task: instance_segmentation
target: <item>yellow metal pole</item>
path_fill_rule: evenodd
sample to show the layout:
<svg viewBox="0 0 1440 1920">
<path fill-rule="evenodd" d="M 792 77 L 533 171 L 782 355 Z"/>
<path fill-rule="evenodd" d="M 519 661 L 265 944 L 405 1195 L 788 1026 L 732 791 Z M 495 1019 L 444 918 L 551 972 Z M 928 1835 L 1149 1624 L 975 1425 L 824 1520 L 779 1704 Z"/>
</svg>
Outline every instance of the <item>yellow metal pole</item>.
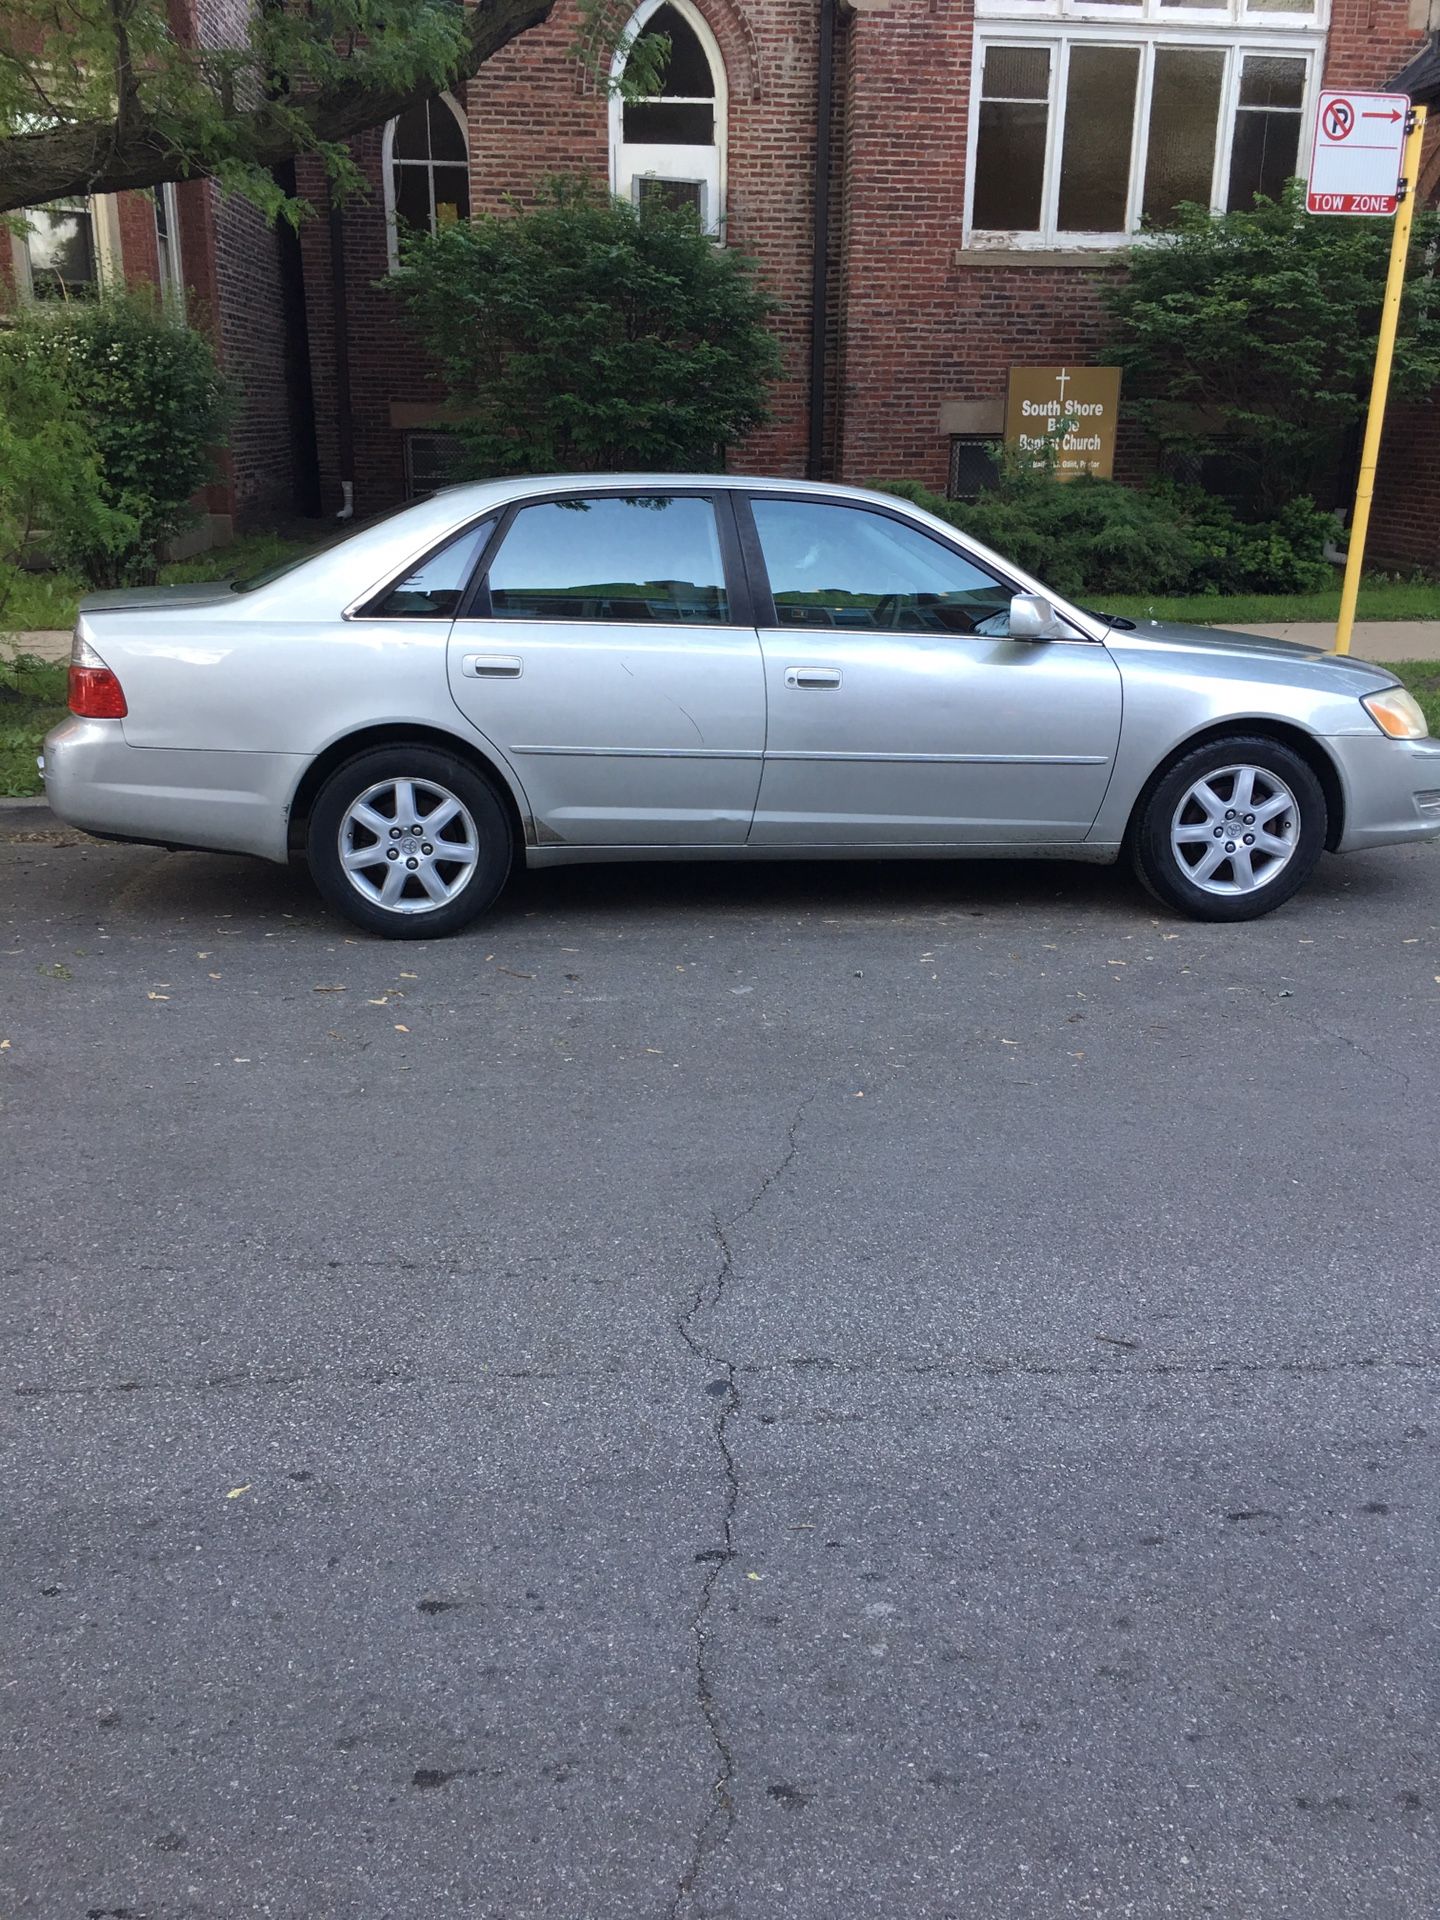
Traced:
<svg viewBox="0 0 1440 1920">
<path fill-rule="evenodd" d="M 1377 351 L 1336 632 L 1335 653 L 1348 655 L 1353 629 L 1404 284 L 1427 110 L 1419 105 L 1412 111 L 1412 122 L 1403 151 L 1404 195 L 1394 216 L 1394 227 Z"/>
</svg>

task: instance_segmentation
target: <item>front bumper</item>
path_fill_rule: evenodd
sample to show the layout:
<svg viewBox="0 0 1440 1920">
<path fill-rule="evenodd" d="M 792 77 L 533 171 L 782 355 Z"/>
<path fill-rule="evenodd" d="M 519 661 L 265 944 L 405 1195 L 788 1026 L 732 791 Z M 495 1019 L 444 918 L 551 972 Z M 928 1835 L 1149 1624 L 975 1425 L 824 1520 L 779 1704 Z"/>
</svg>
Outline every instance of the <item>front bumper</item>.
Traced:
<svg viewBox="0 0 1440 1920">
<path fill-rule="evenodd" d="M 287 827 L 290 802 L 306 764 L 303 756 L 268 753 L 133 747 L 125 741 L 122 721 L 71 718 L 57 726 L 45 739 L 43 765 L 46 795 L 53 812 L 70 824 L 98 835 L 162 845 L 251 854 L 282 863 L 288 859 Z"/>
<path fill-rule="evenodd" d="M 1344 852 L 1440 836 L 1440 740 L 1432 738 L 1397 742 L 1377 732 L 1372 735 L 1329 736 L 1325 742 L 1339 769 L 1344 795 L 1344 829 L 1336 851 Z"/>
</svg>

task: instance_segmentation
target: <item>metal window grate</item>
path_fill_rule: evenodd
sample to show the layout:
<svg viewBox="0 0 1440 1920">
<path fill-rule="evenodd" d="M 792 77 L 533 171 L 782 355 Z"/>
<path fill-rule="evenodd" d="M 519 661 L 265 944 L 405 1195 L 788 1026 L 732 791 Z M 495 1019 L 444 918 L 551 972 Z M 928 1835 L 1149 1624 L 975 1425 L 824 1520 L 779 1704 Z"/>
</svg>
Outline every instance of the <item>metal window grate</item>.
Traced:
<svg viewBox="0 0 1440 1920">
<path fill-rule="evenodd" d="M 451 432 L 409 432 L 405 438 L 405 463 L 407 496 L 418 497 L 462 479 L 464 445 L 460 438 Z"/>
<path fill-rule="evenodd" d="M 978 434 L 951 435 L 948 489 L 948 497 L 960 500 L 975 499 L 983 492 L 995 486 L 998 476 L 993 454 L 1001 444 L 998 436 Z"/>
</svg>

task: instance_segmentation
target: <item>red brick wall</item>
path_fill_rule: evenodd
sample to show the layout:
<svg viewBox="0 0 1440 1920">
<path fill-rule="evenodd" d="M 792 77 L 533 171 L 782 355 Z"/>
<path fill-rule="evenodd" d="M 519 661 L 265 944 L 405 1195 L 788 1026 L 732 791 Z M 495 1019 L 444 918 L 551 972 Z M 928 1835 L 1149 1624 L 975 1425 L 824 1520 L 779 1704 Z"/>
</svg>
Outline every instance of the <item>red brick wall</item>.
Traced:
<svg viewBox="0 0 1440 1920">
<path fill-rule="evenodd" d="M 785 368 L 772 396 L 773 421 L 736 450 L 731 464 L 752 471 L 803 473 L 807 447 L 811 240 L 818 0 L 752 0 L 742 15 L 734 0 L 697 0 L 722 50 L 729 90 L 727 242 L 759 260 L 764 283 L 778 303 L 775 324 Z M 572 55 L 579 15 L 571 0 L 562 0 L 547 23 L 520 38 L 484 67 L 466 89 L 474 208 L 498 208 L 506 196 L 526 197 L 547 175 L 570 173 L 608 180 L 608 105 L 604 87 Z M 373 191 L 370 203 L 346 212 L 345 232 L 357 510 L 366 511 L 399 498 L 403 490 L 403 433 L 390 425 L 392 403 L 411 406 L 439 398 L 388 293 L 373 284 L 387 269 L 379 132 L 359 143 L 360 160 Z M 328 231 L 316 222 L 303 238 L 322 469 L 328 498 L 339 499 Z M 311 179 L 311 196 L 323 205 L 323 190 Z"/>
<path fill-rule="evenodd" d="M 1418 405 L 1398 405 L 1389 409 L 1378 470 L 1367 557 L 1376 561 L 1434 570 L 1440 563 L 1440 398 Z M 1419 47 L 1418 37 L 1409 30 L 1402 0 L 1375 0 L 1373 7 L 1358 0 L 1336 0 L 1325 77 L 1326 85 L 1381 84 L 1400 69 Z M 1440 195 L 1440 108 L 1432 108 L 1422 159 L 1420 190 L 1423 201 L 1433 206 Z"/>
<path fill-rule="evenodd" d="M 843 15 L 837 39 L 826 464 L 850 481 L 904 474 L 943 488 L 949 459 L 942 401 L 1000 402 L 1011 364 L 1094 360 L 1105 352 L 1104 263 L 1069 265 L 1013 253 L 989 259 L 963 251 L 966 132 L 974 29 L 973 0 L 896 0 Z M 806 455 L 818 0 L 698 0 L 724 54 L 730 93 L 727 241 L 755 257 L 778 304 L 775 325 L 785 359 L 771 424 L 731 454 L 737 470 L 803 473 Z M 550 20 L 491 60 L 466 91 L 475 207 L 526 195 L 547 173 L 608 174 L 608 117 L 604 88 L 574 61 L 575 11 L 563 0 Z M 357 510 L 388 504 L 403 493 L 403 431 L 392 423 L 392 405 L 420 411 L 440 398 L 379 279 L 387 269 L 379 131 L 357 145 L 373 198 L 344 217 Z M 1334 0 L 1325 83 L 1381 86 L 1417 48 L 1404 0 Z M 1397 413 L 1382 469 L 1376 541 L 1433 560 L 1440 552 L 1440 467 L 1433 496 L 1415 485 L 1409 453 L 1426 445 L 1428 417 L 1410 422 Z M 323 219 L 304 233 L 308 308 L 327 511 L 340 501 L 328 233 Z M 301 184 L 323 206 L 325 189 L 315 174 Z M 1130 466 L 1122 427 L 1121 472 Z"/>
<path fill-rule="evenodd" d="M 211 331 L 221 366 L 234 384 L 239 402 L 220 464 L 223 481 L 209 492 L 212 511 L 230 512 L 237 527 L 256 524 L 289 511 L 295 494 L 290 421 L 285 379 L 284 330 L 277 241 L 272 226 L 249 201 L 223 195 L 211 181 L 180 186 L 180 251 L 187 292 L 187 318 Z M 179 35 L 208 47 L 240 45 L 252 0 L 175 0 L 171 17 Z"/>
</svg>

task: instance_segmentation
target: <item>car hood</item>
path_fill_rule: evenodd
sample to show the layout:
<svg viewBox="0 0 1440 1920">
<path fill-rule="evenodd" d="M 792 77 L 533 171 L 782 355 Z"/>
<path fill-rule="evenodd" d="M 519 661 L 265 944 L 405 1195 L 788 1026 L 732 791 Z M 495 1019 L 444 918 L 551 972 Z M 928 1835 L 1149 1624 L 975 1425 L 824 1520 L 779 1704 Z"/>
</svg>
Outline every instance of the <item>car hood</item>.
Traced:
<svg viewBox="0 0 1440 1920">
<path fill-rule="evenodd" d="M 1390 671 L 1373 663 L 1319 651 L 1293 642 L 1224 629 L 1157 621 L 1137 622 L 1133 630 L 1111 628 L 1105 642 L 1115 652 L 1132 647 L 1163 652 L 1175 656 L 1191 655 L 1190 662 L 1198 672 L 1212 672 L 1226 661 L 1264 663 L 1274 666 L 1305 667 L 1349 691 L 1360 692 L 1398 683 Z"/>
<path fill-rule="evenodd" d="M 82 613 L 196 606 L 231 600 L 235 591 L 228 581 L 212 581 L 163 586 L 159 585 L 102 591 L 85 595 L 79 604 Z"/>
</svg>

